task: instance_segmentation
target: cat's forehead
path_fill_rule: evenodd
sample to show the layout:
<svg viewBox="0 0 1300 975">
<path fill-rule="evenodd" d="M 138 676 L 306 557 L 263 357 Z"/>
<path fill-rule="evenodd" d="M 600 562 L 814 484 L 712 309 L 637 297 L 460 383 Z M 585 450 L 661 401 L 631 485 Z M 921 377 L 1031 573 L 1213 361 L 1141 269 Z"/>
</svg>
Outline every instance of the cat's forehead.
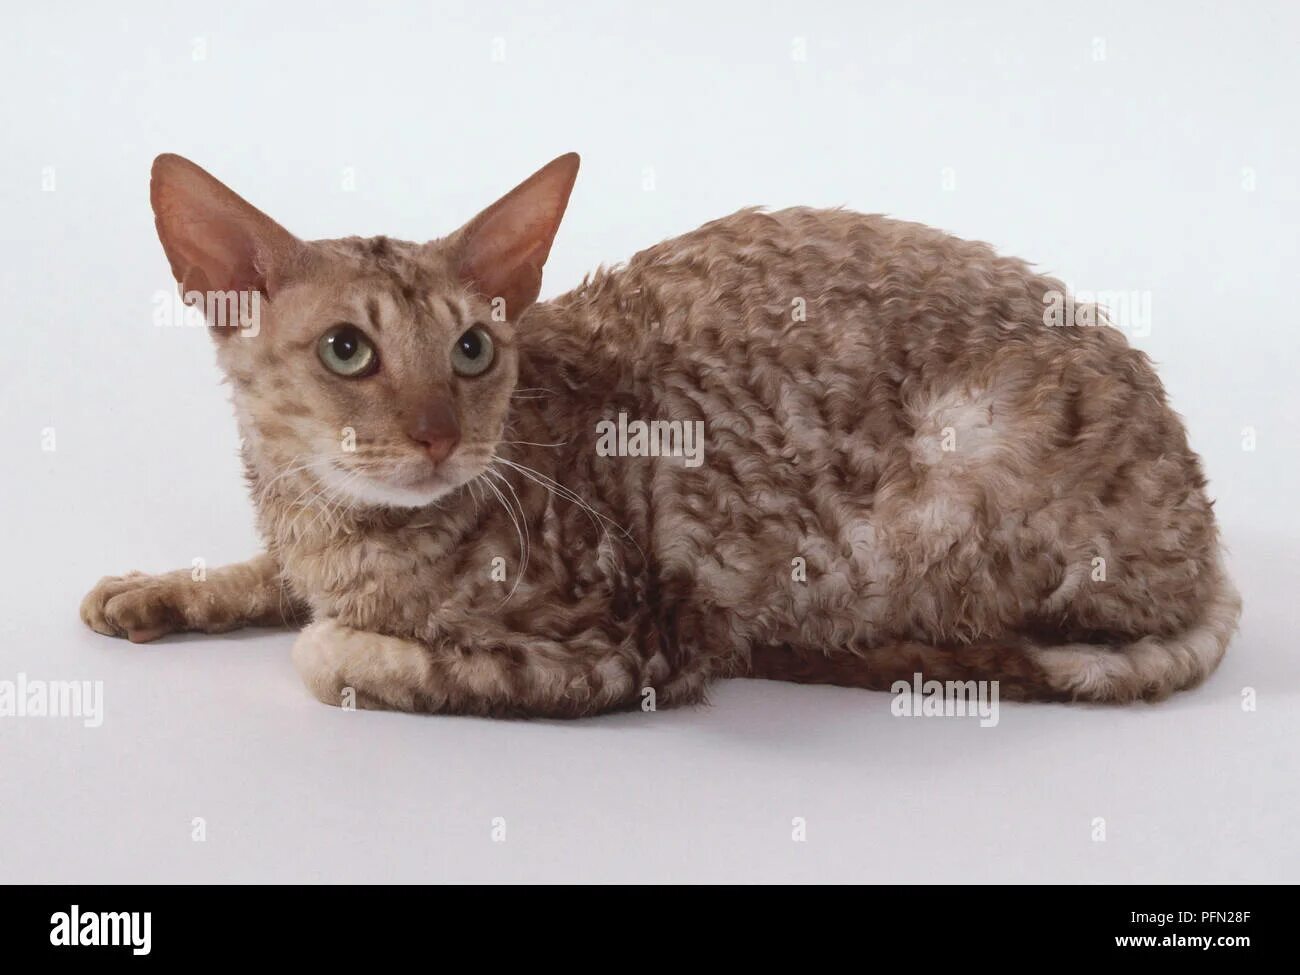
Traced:
<svg viewBox="0 0 1300 975">
<path fill-rule="evenodd" d="M 366 238 L 355 237 L 315 242 L 333 259 L 332 277 L 341 298 L 366 307 L 369 316 L 381 323 L 390 317 L 417 315 L 456 325 L 470 315 L 463 286 L 436 247 L 381 236 Z"/>
<path fill-rule="evenodd" d="M 272 302 L 274 333 L 281 342 L 304 348 L 312 347 L 324 328 L 343 323 L 358 326 L 391 351 L 401 347 L 442 346 L 475 323 L 474 300 L 437 247 L 383 238 L 349 238 L 311 241 L 313 257 L 300 276 L 290 281 Z"/>
<path fill-rule="evenodd" d="M 353 237 L 315 242 L 316 247 L 328 254 L 336 264 L 360 277 L 382 280 L 387 279 L 398 293 L 450 287 L 454 282 L 451 270 L 441 252 L 431 245 L 393 239 L 385 236 L 369 237 Z"/>
</svg>

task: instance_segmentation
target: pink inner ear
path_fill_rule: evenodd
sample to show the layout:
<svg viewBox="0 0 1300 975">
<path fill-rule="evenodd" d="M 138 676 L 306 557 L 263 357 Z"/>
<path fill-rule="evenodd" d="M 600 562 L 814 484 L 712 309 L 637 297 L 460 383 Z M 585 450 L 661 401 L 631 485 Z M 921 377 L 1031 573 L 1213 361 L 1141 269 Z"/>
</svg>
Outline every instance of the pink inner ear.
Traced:
<svg viewBox="0 0 1300 975">
<path fill-rule="evenodd" d="M 507 317 L 514 318 L 536 299 L 540 289 L 543 268 L 566 207 L 578 167 L 578 156 L 571 154 L 553 161 L 479 215 L 462 232 L 461 278 L 489 300 L 503 298 Z"/>
<path fill-rule="evenodd" d="M 174 235 L 171 239 L 177 264 L 184 268 L 179 281 L 183 291 L 259 291 L 265 294 L 266 282 L 263 275 L 256 269 L 254 256 L 238 236 L 229 234 L 225 229 L 208 224 L 208 230 L 205 234 L 200 227 L 191 227 L 188 233 Z"/>
<path fill-rule="evenodd" d="M 181 157 L 165 155 L 155 161 L 150 192 L 159 236 L 175 276 L 183 291 L 209 290 L 270 293 L 277 264 L 287 262 L 302 246 L 292 235 L 203 170 Z"/>
<path fill-rule="evenodd" d="M 531 303 L 540 289 L 541 272 L 549 247 L 549 240 L 540 240 L 535 231 L 511 226 L 508 215 L 500 214 L 489 218 L 470 241 L 462 258 L 461 278 L 471 284 L 486 298 L 502 297 L 506 300 L 508 312 L 518 305 Z"/>
<path fill-rule="evenodd" d="M 216 281 L 214 287 L 227 290 L 267 293 L 267 278 L 257 267 L 258 257 L 254 237 L 244 228 L 229 224 L 215 224 L 209 223 L 208 234 L 201 242 L 205 245 L 204 264 Z"/>
</svg>

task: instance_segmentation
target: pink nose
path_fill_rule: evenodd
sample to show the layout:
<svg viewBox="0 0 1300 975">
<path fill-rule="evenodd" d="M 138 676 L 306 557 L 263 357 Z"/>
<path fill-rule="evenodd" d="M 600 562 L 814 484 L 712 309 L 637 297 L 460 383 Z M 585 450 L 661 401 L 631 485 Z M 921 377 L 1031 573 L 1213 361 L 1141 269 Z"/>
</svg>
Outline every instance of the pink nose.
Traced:
<svg viewBox="0 0 1300 975">
<path fill-rule="evenodd" d="M 459 443 L 461 433 L 454 409 L 448 400 L 439 398 L 425 404 L 417 410 L 405 426 L 405 431 L 411 439 L 423 445 L 430 458 L 437 464 L 448 457 Z"/>
<path fill-rule="evenodd" d="M 416 438 L 418 442 L 424 444 L 428 454 L 435 463 L 439 463 L 448 457 L 459 443 L 459 436 L 450 436 L 446 437 L 433 437 L 429 439 Z"/>
</svg>

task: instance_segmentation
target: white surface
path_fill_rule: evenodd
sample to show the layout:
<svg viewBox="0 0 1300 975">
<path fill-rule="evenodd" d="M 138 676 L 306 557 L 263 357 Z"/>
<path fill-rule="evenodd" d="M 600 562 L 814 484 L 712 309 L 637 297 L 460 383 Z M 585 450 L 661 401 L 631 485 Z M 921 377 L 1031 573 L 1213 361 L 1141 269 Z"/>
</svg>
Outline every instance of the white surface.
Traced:
<svg viewBox="0 0 1300 975">
<path fill-rule="evenodd" d="M 0 718 L 0 881 L 482 880 L 1299 881 L 1296 519 L 1298 158 L 1294 3 L 1102 5 L 1067 15 L 1038 4 L 837 4 L 597 6 L 515 2 L 380 9 L 376 5 L 135 3 L 60 13 L 47 4 L 5 10 L 0 195 L 5 541 L 0 569 L 0 677 L 104 681 L 105 723 L 93 730 L 71 720 Z M 204 334 L 152 326 L 155 293 L 172 288 L 147 205 L 147 166 L 161 150 L 189 155 L 304 237 L 383 233 L 412 238 L 445 233 L 548 159 L 576 148 L 585 166 L 548 269 L 546 295 L 572 287 L 584 272 L 746 204 L 839 204 L 921 220 L 1031 259 L 1079 288 L 1150 291 L 1154 326 L 1144 339 L 1206 462 L 1247 612 L 1222 669 L 1202 688 L 1155 707 L 1004 706 L 994 730 L 967 720 L 894 719 L 886 694 L 741 681 L 718 686 L 711 708 L 555 724 L 340 712 L 310 700 L 289 664 L 290 633 L 175 638 L 143 648 L 91 634 L 76 618 L 79 599 L 101 574 L 238 560 L 256 549 L 235 455 L 236 433 Z M 794 816 L 807 818 L 807 843 L 791 842 Z M 492 818 L 506 818 L 507 842 L 491 842 Z M 191 841 L 192 818 L 207 819 L 207 842 Z M 1242 688 L 1257 689 L 1258 711 L 1241 709 Z M 1091 841 L 1093 817 L 1106 818 L 1107 841 Z M 41 451 L 42 430 L 53 427 L 57 450 Z M 1246 426 L 1257 430 L 1257 450 L 1241 449 Z M 505 38 L 505 62 L 492 61 L 494 38 Z"/>
</svg>

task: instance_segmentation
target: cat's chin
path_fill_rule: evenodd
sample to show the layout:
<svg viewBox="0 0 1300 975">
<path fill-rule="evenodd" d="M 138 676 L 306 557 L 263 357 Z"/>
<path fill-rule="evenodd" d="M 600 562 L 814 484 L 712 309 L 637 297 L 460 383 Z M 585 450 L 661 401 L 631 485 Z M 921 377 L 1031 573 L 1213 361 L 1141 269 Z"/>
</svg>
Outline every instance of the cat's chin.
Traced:
<svg viewBox="0 0 1300 975">
<path fill-rule="evenodd" d="M 358 503 L 375 507 L 402 509 L 417 509 L 427 507 L 456 489 L 461 483 L 440 470 L 421 480 L 411 484 L 397 484 L 380 480 L 355 472 L 343 470 L 332 464 L 326 463 L 317 466 L 316 473 L 323 486 Z"/>
<path fill-rule="evenodd" d="M 374 506 L 401 509 L 417 509 L 427 507 L 453 490 L 453 486 L 441 486 L 424 489 L 394 486 L 363 478 L 355 479 L 348 493 L 357 501 Z"/>
</svg>

